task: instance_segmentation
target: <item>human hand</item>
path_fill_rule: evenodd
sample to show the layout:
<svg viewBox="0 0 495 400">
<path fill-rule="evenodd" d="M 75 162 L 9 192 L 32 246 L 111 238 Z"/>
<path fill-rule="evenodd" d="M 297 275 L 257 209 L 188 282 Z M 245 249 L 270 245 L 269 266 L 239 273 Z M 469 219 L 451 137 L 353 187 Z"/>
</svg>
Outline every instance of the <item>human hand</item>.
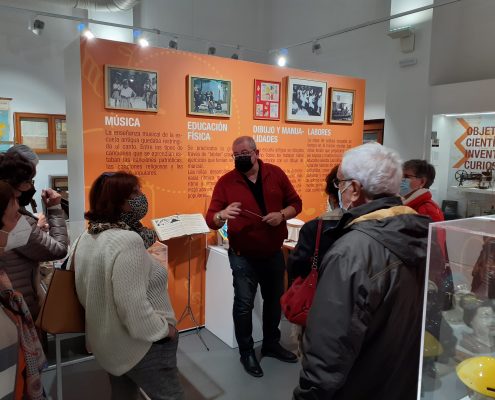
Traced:
<svg viewBox="0 0 495 400">
<path fill-rule="evenodd" d="M 241 210 L 241 205 L 243 205 L 239 202 L 234 202 L 230 204 L 229 204 L 225 209 L 219 212 L 220 217 L 224 220 L 234 219 L 240 214 Z"/>
<path fill-rule="evenodd" d="M 38 219 L 37 226 L 42 230 L 46 232 L 50 231 L 49 230 L 49 225 L 47 221 L 46 216 L 42 213 L 37 213 L 39 214 L 35 214 Z"/>
<path fill-rule="evenodd" d="M 262 217 L 262 221 L 267 223 L 271 226 L 278 226 L 284 220 L 283 216 L 281 212 L 272 212 Z"/>
<path fill-rule="evenodd" d="M 48 189 L 43 189 L 41 196 L 43 201 L 46 205 L 47 208 L 52 206 L 59 205 L 61 202 L 61 195 L 49 187 Z"/>
<path fill-rule="evenodd" d="M 169 324 L 168 326 L 169 328 L 169 332 L 167 336 L 168 337 L 172 339 L 176 338 L 178 335 L 178 330 L 173 325 Z"/>
</svg>

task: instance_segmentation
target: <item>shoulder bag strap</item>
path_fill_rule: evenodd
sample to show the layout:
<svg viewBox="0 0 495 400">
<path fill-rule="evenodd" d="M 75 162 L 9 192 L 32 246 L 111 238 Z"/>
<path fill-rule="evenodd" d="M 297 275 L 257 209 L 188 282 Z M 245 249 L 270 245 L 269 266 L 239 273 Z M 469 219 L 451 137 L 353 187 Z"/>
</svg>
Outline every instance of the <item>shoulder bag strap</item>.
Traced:
<svg viewBox="0 0 495 400">
<path fill-rule="evenodd" d="M 319 250 L 321 233 L 322 229 L 323 220 L 321 218 L 318 220 L 318 224 L 316 238 L 315 247 L 312 264 L 312 269 L 317 269 Z"/>
<path fill-rule="evenodd" d="M 76 240 L 74 249 L 68 257 L 66 261 L 62 264 L 61 269 L 66 270 L 70 270 L 72 267 L 73 271 L 75 267 L 75 253 L 79 242 L 82 236 L 82 233 Z"/>
</svg>

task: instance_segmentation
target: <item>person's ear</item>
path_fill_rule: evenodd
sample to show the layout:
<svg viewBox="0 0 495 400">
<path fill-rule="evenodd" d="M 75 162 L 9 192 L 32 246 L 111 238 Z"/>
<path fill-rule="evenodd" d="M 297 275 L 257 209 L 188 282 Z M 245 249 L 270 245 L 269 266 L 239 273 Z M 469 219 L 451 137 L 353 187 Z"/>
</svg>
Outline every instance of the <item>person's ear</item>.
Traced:
<svg viewBox="0 0 495 400">
<path fill-rule="evenodd" d="M 421 187 L 422 188 L 424 188 L 427 182 L 427 178 L 426 177 L 423 177 L 419 178 L 419 179 Z"/>
<path fill-rule="evenodd" d="M 347 189 L 351 191 L 350 195 L 351 195 L 350 199 L 354 205 L 362 196 L 364 196 L 364 192 L 362 188 L 362 185 L 357 181 L 352 179 L 351 184 L 351 186 Z"/>
</svg>

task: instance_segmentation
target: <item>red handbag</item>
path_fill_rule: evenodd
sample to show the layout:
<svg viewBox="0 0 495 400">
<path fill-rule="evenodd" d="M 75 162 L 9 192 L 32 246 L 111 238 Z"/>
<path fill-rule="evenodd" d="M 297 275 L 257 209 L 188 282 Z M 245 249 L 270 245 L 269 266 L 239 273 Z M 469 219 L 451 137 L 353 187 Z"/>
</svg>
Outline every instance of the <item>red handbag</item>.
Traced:
<svg viewBox="0 0 495 400">
<path fill-rule="evenodd" d="M 322 224 L 322 219 L 319 219 L 318 223 L 315 247 L 314 253 L 312 261 L 312 266 L 309 275 L 305 278 L 300 277 L 296 278 L 292 284 L 280 299 L 282 310 L 287 319 L 291 322 L 302 326 L 306 326 L 307 317 L 312 304 L 316 289 L 318 274 L 317 264 Z"/>
</svg>

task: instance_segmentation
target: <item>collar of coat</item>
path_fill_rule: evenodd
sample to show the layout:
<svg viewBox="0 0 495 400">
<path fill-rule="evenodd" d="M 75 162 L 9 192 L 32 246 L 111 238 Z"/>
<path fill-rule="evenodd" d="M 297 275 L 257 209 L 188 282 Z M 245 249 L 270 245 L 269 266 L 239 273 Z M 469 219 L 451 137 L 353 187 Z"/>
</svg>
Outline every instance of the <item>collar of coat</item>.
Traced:
<svg viewBox="0 0 495 400">
<path fill-rule="evenodd" d="M 417 214 L 417 212 L 411 208 L 407 206 L 401 205 L 403 206 L 395 206 L 390 208 L 384 209 L 380 209 L 367 214 L 365 214 L 351 221 L 347 226 L 350 226 L 356 223 L 372 220 L 382 220 L 386 218 L 393 217 L 401 215 L 413 214 Z"/>
</svg>

